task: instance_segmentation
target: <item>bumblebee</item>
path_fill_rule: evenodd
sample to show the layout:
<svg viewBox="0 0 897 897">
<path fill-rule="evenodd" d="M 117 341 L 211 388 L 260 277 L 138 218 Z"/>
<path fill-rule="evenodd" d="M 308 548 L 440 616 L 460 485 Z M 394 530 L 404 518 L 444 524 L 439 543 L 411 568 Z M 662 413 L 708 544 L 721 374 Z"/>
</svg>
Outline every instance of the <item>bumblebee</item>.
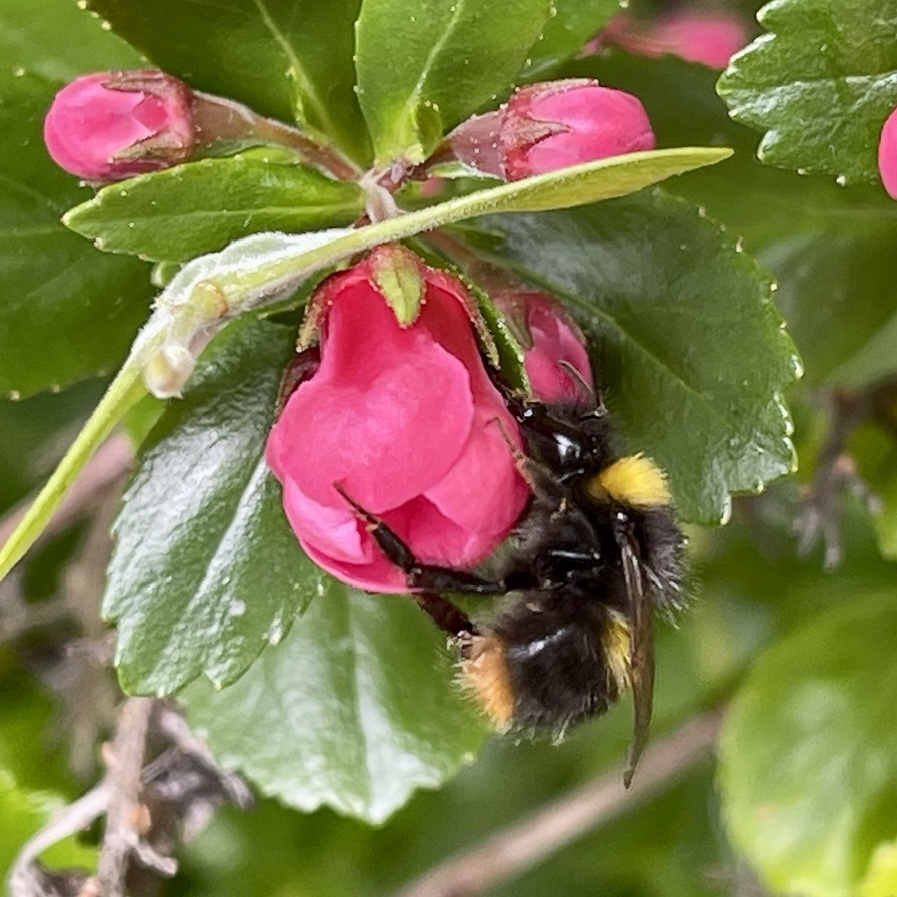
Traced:
<svg viewBox="0 0 897 897">
<path fill-rule="evenodd" d="M 574 723 L 601 714 L 629 688 L 633 692 L 634 725 L 623 782 L 628 786 L 646 741 L 652 712 L 654 673 L 653 618 L 656 611 L 671 612 L 682 604 L 684 538 L 674 518 L 665 473 L 643 454 L 625 455 L 616 450 L 613 428 L 600 397 L 590 392 L 587 404 L 552 405 L 530 402 L 506 393 L 507 402 L 520 427 L 525 450 L 512 446 L 519 469 L 531 488 L 532 498 L 509 539 L 499 574 L 493 577 L 421 563 L 395 533 L 336 486 L 367 526 L 387 558 L 403 570 L 416 601 L 454 641 L 459 652 L 462 682 L 477 698 L 497 730 L 561 736 Z M 473 620 L 443 596 L 447 594 L 506 595 L 488 621 Z"/>
</svg>

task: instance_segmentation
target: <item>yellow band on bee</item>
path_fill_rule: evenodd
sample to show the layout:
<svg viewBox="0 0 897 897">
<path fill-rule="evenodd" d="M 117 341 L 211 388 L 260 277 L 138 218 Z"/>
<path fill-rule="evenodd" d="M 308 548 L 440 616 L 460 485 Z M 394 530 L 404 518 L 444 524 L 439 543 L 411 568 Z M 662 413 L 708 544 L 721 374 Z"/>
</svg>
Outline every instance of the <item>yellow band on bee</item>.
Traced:
<svg viewBox="0 0 897 897">
<path fill-rule="evenodd" d="M 605 468 L 588 484 L 587 491 L 594 497 L 600 499 L 608 497 L 621 503 L 638 507 L 660 506 L 669 504 L 671 499 L 665 473 L 650 459 L 641 454 L 622 457 Z"/>
<path fill-rule="evenodd" d="M 631 635 L 631 629 L 625 618 L 615 612 L 611 612 L 606 626 L 601 633 L 603 651 L 606 664 L 619 692 L 631 687 L 632 681 L 631 652 L 632 648 Z"/>
</svg>

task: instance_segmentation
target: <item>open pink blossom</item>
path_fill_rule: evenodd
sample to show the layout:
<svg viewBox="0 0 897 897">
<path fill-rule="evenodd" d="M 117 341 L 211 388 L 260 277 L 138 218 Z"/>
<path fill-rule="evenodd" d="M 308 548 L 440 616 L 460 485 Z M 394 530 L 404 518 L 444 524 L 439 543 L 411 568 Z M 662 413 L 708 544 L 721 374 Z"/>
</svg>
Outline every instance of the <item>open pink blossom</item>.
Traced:
<svg viewBox="0 0 897 897">
<path fill-rule="evenodd" d="M 573 404 L 587 402 L 593 397 L 589 390 L 594 386 L 591 368 L 582 333 L 577 325 L 558 301 L 543 293 L 531 291 L 505 291 L 493 297 L 496 304 L 508 320 L 524 349 L 524 365 L 534 397 L 542 402 L 556 404 Z"/>
<path fill-rule="evenodd" d="M 605 87 L 590 79 L 568 79 L 530 85 L 516 91 L 504 106 L 495 112 L 473 117 L 460 125 L 450 136 L 449 141 L 455 157 L 479 170 L 511 181 L 613 156 L 655 148 L 655 137 L 645 110 L 638 98 L 623 91 Z"/>
<path fill-rule="evenodd" d="M 50 155 L 57 164 L 70 173 L 90 181 L 115 181 L 142 173 L 172 166 L 189 158 L 196 144 L 190 89 L 182 82 L 158 70 L 146 70 L 96 73 L 77 78 L 58 92 L 44 121 L 44 140 Z"/>
<path fill-rule="evenodd" d="M 682 9 L 660 16 L 653 20 L 642 22 L 624 12 L 617 15 L 601 33 L 598 44 L 613 44 L 635 54 L 652 57 L 670 54 L 720 70 L 726 67 L 732 55 L 745 46 L 750 38 L 747 21 L 730 12 Z"/>
<path fill-rule="evenodd" d="M 407 592 L 405 574 L 386 559 L 365 526 L 333 485 L 338 484 L 360 505 L 385 521 L 423 562 L 468 569 L 484 559 L 504 539 L 524 509 L 529 491 L 516 467 L 508 441 L 520 446 L 519 429 L 483 366 L 470 316 L 471 299 L 458 279 L 429 267 L 398 245 L 376 248 L 366 261 L 325 281 L 311 302 L 322 312 L 319 369 L 294 390 L 270 435 L 266 451 L 267 462 L 283 486 L 284 507 L 291 526 L 310 557 L 338 578 L 366 590 Z M 396 300 L 419 289 L 419 302 L 404 325 L 397 320 Z"/>
<path fill-rule="evenodd" d="M 882 127 L 878 150 L 878 165 L 881 178 L 888 195 L 892 198 L 897 199 L 897 108 L 888 117 Z"/>
</svg>

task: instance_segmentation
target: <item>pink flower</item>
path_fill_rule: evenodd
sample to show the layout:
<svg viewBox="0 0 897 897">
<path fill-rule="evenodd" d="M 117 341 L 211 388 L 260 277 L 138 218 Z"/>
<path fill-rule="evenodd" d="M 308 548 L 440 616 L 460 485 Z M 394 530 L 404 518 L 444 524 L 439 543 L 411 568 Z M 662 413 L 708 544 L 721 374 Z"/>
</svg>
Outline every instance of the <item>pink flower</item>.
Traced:
<svg viewBox="0 0 897 897">
<path fill-rule="evenodd" d="M 560 303 L 544 293 L 521 291 L 505 291 L 492 298 L 508 321 L 524 350 L 524 365 L 535 398 L 544 403 L 559 404 L 587 403 L 592 397 L 588 390 L 594 386 L 591 368 L 581 331 Z"/>
<path fill-rule="evenodd" d="M 618 14 L 600 35 L 600 42 L 614 44 L 632 53 L 650 57 L 672 54 L 689 61 L 701 63 L 711 68 L 722 70 L 727 66 L 731 56 L 747 44 L 749 37 L 747 23 L 739 17 L 729 13 L 694 10 L 681 10 L 661 16 L 651 22 L 640 22 L 625 13 Z"/>
<path fill-rule="evenodd" d="M 463 123 L 450 136 L 450 145 L 456 158 L 484 172 L 512 181 L 582 163 L 653 148 L 655 139 L 648 117 L 640 101 L 631 94 L 601 86 L 591 79 L 570 79 L 561 81 L 533 84 L 516 91 L 505 105 L 496 112 L 474 117 Z"/>
<path fill-rule="evenodd" d="M 337 483 L 360 505 L 385 521 L 423 562 L 468 569 L 484 559 L 504 539 L 524 509 L 530 492 L 517 470 L 507 439 L 520 446 L 519 429 L 483 366 L 471 320 L 473 305 L 463 285 L 454 277 L 426 266 L 415 255 L 397 245 L 377 248 L 366 261 L 323 282 L 311 304 L 321 315 L 321 366 L 293 392 L 270 435 L 266 451 L 267 462 L 283 486 L 284 509 L 291 525 L 308 556 L 340 579 L 365 590 L 408 592 L 404 574 L 385 558 L 364 524 L 334 487 Z"/>
<path fill-rule="evenodd" d="M 886 191 L 891 198 L 897 199 L 897 108 L 887 118 L 882 128 L 878 150 L 878 165 L 881 178 Z"/>
<path fill-rule="evenodd" d="M 189 158 L 196 143 L 190 91 L 184 83 L 160 71 L 150 70 L 97 73 L 80 77 L 58 92 L 44 122 L 44 140 L 50 155 L 58 165 L 70 173 L 90 181 L 113 181 L 172 166 Z"/>
</svg>

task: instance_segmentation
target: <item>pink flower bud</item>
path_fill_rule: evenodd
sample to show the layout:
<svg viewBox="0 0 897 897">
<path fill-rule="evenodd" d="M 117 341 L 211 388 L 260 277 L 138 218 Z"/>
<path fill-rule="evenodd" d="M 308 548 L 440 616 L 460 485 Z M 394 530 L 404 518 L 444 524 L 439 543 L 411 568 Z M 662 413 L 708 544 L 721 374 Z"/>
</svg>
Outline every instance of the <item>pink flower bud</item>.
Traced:
<svg viewBox="0 0 897 897">
<path fill-rule="evenodd" d="M 891 198 L 897 199 L 897 108 L 887 118 L 882 128 L 878 150 L 878 165 L 881 178 L 886 191 Z"/>
<path fill-rule="evenodd" d="M 493 296 L 494 301 L 508 321 L 524 350 L 524 366 L 535 398 L 544 403 L 559 404 L 588 403 L 593 397 L 589 390 L 594 386 L 591 368 L 581 331 L 560 303 L 542 292 L 506 291 Z"/>
<path fill-rule="evenodd" d="M 333 485 L 338 483 L 358 504 L 387 523 L 423 562 L 468 569 L 489 555 L 506 536 L 524 509 L 530 491 L 516 468 L 507 439 L 520 446 L 519 429 L 483 366 L 470 316 L 471 299 L 458 279 L 424 265 L 416 256 L 396 245 L 376 248 L 366 261 L 323 282 L 312 301 L 320 316 L 320 367 L 293 392 L 267 440 L 266 461 L 282 484 L 285 513 L 302 546 L 314 561 L 342 580 L 366 590 L 407 592 L 405 575 L 386 559 L 365 526 Z"/>
<path fill-rule="evenodd" d="M 507 103 L 500 136 L 501 149 L 505 178 L 511 181 L 581 163 L 653 148 L 655 144 L 654 134 L 643 106 L 635 96 L 618 90 L 602 87 L 595 81 L 584 79 L 569 80 L 530 85 L 515 92 Z"/>
<path fill-rule="evenodd" d="M 511 181 L 617 155 L 654 148 L 655 140 L 646 112 L 637 98 L 625 92 L 605 87 L 590 79 L 569 79 L 530 85 L 515 92 L 506 104 L 496 112 L 472 118 L 460 125 L 449 138 L 452 151 L 458 159 L 484 172 Z"/>
<path fill-rule="evenodd" d="M 749 37 L 747 23 L 738 16 L 723 11 L 711 12 L 696 10 L 681 10 L 661 16 L 651 22 L 640 22 L 625 13 L 618 14 L 600 35 L 600 42 L 614 44 L 632 53 L 650 57 L 672 54 L 689 61 L 701 63 L 711 68 L 722 70 L 727 66 L 731 56 L 747 44 Z"/>
<path fill-rule="evenodd" d="M 142 173 L 172 166 L 189 158 L 196 143 L 190 90 L 183 82 L 160 71 L 149 70 L 97 73 L 80 77 L 58 92 L 44 122 L 44 140 L 50 155 L 58 165 L 70 173 L 90 181 L 116 181 Z"/>
</svg>

